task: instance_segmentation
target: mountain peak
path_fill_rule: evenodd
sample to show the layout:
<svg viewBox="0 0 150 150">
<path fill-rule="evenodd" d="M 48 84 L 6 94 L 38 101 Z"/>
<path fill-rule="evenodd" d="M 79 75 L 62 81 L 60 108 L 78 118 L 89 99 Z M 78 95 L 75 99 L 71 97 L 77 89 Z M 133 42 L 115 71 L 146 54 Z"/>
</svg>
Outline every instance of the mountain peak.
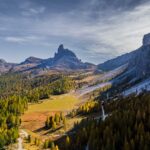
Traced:
<svg viewBox="0 0 150 150">
<path fill-rule="evenodd" d="M 25 73 L 23 72 L 34 74 L 32 75 L 37 75 L 43 73 L 47 73 L 47 71 L 56 70 L 64 71 L 64 70 L 68 71 L 73 70 L 95 70 L 96 66 L 94 64 L 86 63 L 82 62 L 76 55 L 73 51 L 66 48 L 65 49 L 62 43 L 58 48 L 57 52 L 55 53 L 54 57 L 46 59 L 44 59 L 33 57 L 29 57 L 22 62 L 18 64 L 5 63 L 5 61 L 0 59 L 0 74 L 3 73 L 10 71 L 11 72 L 16 72 Z"/>
<path fill-rule="evenodd" d="M 29 57 L 23 62 L 20 64 L 24 64 L 35 63 L 39 63 L 43 60 L 42 59 L 31 56 L 32 57 Z"/>
<path fill-rule="evenodd" d="M 143 45 L 146 46 L 146 45 L 150 45 L 150 33 L 149 33 L 145 35 L 144 36 L 143 41 Z"/>
<path fill-rule="evenodd" d="M 62 43 L 58 48 L 58 52 L 64 50 L 64 45 Z"/>
<path fill-rule="evenodd" d="M 4 59 L 0 59 L 0 63 L 4 63 L 2 64 L 7 63 Z"/>
<path fill-rule="evenodd" d="M 75 52 L 74 54 L 71 50 L 67 49 L 64 48 L 63 44 L 62 44 L 58 47 L 58 51 L 59 52 L 55 53 L 54 59 L 57 60 L 63 57 L 72 57 L 76 58 Z"/>
</svg>

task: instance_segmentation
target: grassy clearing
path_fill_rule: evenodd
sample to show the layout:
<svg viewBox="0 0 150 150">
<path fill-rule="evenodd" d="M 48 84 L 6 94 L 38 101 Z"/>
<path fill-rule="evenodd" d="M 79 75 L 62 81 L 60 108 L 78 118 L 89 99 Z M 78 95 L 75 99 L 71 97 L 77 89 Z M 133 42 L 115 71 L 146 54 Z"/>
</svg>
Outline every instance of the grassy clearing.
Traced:
<svg viewBox="0 0 150 150">
<path fill-rule="evenodd" d="M 25 113 L 38 112 L 45 112 L 60 111 L 69 111 L 73 109 L 79 102 L 79 100 L 74 96 L 70 94 L 67 94 L 63 95 L 50 97 L 52 98 L 50 99 L 45 100 L 38 104 L 30 104 L 29 107 L 28 111 Z"/>
<path fill-rule="evenodd" d="M 27 143 L 25 139 L 23 145 L 26 150 L 42 150 L 43 148 L 43 144 L 45 140 L 50 139 L 52 140 L 50 141 L 56 141 L 54 140 L 58 139 L 64 135 L 66 135 L 66 132 L 72 129 L 74 125 L 75 122 L 79 122 L 84 118 L 80 117 L 74 117 L 76 118 L 71 118 L 67 119 L 67 125 L 65 130 L 63 127 L 59 129 L 52 133 L 51 134 L 50 130 L 44 130 L 44 129 L 40 131 L 37 132 L 29 130 L 29 129 L 25 131 L 30 135 L 31 135 L 32 139 L 32 142 L 31 143 Z M 40 141 L 40 145 L 38 146 L 37 147 L 34 143 L 35 138 L 39 139 Z"/>
<path fill-rule="evenodd" d="M 50 139 L 54 140 L 59 138 L 63 135 L 68 131 L 73 128 L 75 122 L 80 122 L 82 119 L 82 117 L 68 118 L 67 121 L 66 129 L 63 128 L 63 127 L 59 129 L 52 133 L 47 130 L 45 130 L 44 125 L 45 127 L 45 122 L 48 116 L 53 115 L 57 112 L 64 112 L 64 114 L 65 114 L 75 108 L 79 106 L 78 105 L 81 101 L 76 97 L 74 95 L 68 94 L 63 94 L 65 95 L 54 96 L 49 99 L 45 100 L 38 104 L 30 104 L 28 110 L 22 117 L 22 124 L 21 128 L 25 130 L 33 139 L 38 138 L 43 143 L 46 139 Z M 34 145 L 34 143 L 31 144 L 27 143 L 24 142 L 24 145 L 25 149 L 36 150 L 41 149 Z M 42 145 L 41 143 L 40 147 Z"/>
<path fill-rule="evenodd" d="M 45 122 L 48 116 L 53 115 L 57 112 L 64 112 L 64 114 L 69 111 L 76 107 L 80 102 L 79 98 L 78 100 L 74 95 L 69 94 L 65 94 L 65 95 L 54 96 L 50 99 L 44 100 L 40 103 L 38 104 L 30 104 L 29 107 L 28 111 L 22 116 L 22 128 L 27 130 L 32 132 L 28 134 L 37 134 L 37 136 L 43 136 L 46 131 L 44 131 L 43 127 L 45 126 Z M 70 127 L 70 124 L 69 125 Z M 35 135 L 34 136 L 35 138 Z"/>
</svg>

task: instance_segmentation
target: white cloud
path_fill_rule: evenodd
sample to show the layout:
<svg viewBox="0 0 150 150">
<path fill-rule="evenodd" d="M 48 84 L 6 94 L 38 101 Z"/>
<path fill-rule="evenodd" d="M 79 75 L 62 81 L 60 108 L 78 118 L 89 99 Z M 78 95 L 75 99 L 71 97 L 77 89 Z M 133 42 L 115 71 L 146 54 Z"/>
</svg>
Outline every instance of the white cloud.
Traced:
<svg viewBox="0 0 150 150">
<path fill-rule="evenodd" d="M 45 14 L 46 6 L 34 6 L 28 3 L 21 8 L 24 17 L 8 18 L 4 16 L 2 21 L 0 17 L 0 24 L 3 24 L 4 27 L 7 28 L 7 32 L 2 35 L 7 42 L 20 43 L 26 43 L 29 47 L 31 43 L 39 45 L 45 44 L 51 46 L 50 49 L 56 48 L 56 45 L 62 43 L 66 44 L 68 48 L 75 49 L 78 54 L 82 58 L 86 61 L 91 61 L 87 59 L 92 57 L 96 63 L 100 63 L 100 62 L 122 54 L 128 52 L 137 48 L 141 45 L 142 41 L 142 36 L 150 31 L 150 22 L 149 18 L 150 10 L 150 3 L 145 3 L 134 8 L 135 9 L 125 11 L 115 10 L 111 10 L 107 9 L 106 11 L 96 10 L 93 12 L 95 5 L 97 5 L 97 0 L 92 0 L 91 3 L 83 8 L 83 6 L 69 12 L 59 13 L 56 12 Z M 87 58 L 84 57 L 87 53 Z M 40 17 L 34 17 L 38 15 Z"/>
<path fill-rule="evenodd" d="M 46 8 L 45 6 L 35 6 L 32 2 L 26 1 L 24 3 L 20 5 L 21 13 L 23 16 L 28 17 L 37 15 L 41 14 L 45 12 Z"/>
<path fill-rule="evenodd" d="M 21 37 L 11 36 L 7 36 L 9 37 L 5 37 L 4 40 L 8 42 L 19 43 L 33 42 L 34 40 L 38 40 L 38 38 L 34 36 L 27 36 Z"/>
<path fill-rule="evenodd" d="M 100 55 L 104 52 L 107 60 L 107 54 L 110 53 L 113 57 L 128 52 L 137 48 L 141 45 L 142 41 L 142 36 L 146 33 L 150 32 L 150 24 L 149 15 L 150 11 L 149 10 L 150 6 L 149 3 L 135 8 L 131 11 L 124 12 L 120 12 L 120 14 L 115 14 L 115 13 L 111 16 L 107 17 L 99 15 L 99 17 L 96 21 L 92 21 L 86 20 L 87 16 L 80 16 L 80 20 L 76 15 L 80 15 L 80 12 L 76 14 L 76 12 L 69 14 L 65 14 L 50 16 L 44 20 L 43 20 L 35 25 L 33 30 L 43 35 L 55 37 L 62 37 L 62 39 L 70 41 L 72 38 L 72 45 L 78 44 L 82 47 L 85 47 L 87 51 L 91 51 Z"/>
</svg>

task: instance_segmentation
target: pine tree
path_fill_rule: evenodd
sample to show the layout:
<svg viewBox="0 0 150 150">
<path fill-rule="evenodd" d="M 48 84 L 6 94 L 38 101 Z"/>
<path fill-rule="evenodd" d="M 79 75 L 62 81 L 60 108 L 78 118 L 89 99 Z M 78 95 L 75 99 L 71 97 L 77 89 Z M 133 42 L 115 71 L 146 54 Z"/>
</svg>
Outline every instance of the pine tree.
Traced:
<svg viewBox="0 0 150 150">
<path fill-rule="evenodd" d="M 46 150 L 49 146 L 49 141 L 47 139 L 44 143 L 44 146 L 43 146 Z"/>
<path fill-rule="evenodd" d="M 30 144 L 31 142 L 31 135 L 28 135 L 27 140 Z"/>
</svg>

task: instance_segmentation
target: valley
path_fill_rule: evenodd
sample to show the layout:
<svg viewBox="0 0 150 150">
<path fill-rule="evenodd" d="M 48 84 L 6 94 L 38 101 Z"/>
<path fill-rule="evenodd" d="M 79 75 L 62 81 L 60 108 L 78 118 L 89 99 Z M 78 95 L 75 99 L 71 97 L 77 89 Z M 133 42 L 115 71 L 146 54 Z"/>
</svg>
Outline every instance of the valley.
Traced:
<svg viewBox="0 0 150 150">
<path fill-rule="evenodd" d="M 0 0 L 0 150 L 150 150 L 150 0 Z"/>
<path fill-rule="evenodd" d="M 53 58 L 43 59 L 32 57 L 27 58 L 25 61 L 19 64 L 13 64 L 1 61 L 2 68 L 0 68 L 2 73 L 0 77 L 0 97 L 3 101 L 0 101 L 1 114 L 0 125 L 2 135 L 0 138 L 0 148 L 11 150 L 42 150 L 46 149 L 55 150 L 76 150 L 77 146 L 81 150 L 89 149 L 90 150 L 100 150 L 98 149 L 107 150 L 128 150 L 128 146 L 133 150 L 141 150 L 143 143 L 145 147 L 144 150 L 148 150 L 149 144 L 149 119 L 147 119 L 149 114 L 149 64 L 146 56 L 146 62 L 138 56 L 141 55 L 143 58 L 149 51 L 149 43 L 143 42 L 142 47 L 130 53 L 123 55 L 99 65 L 94 65 L 90 63 L 83 63 L 70 49 L 65 49 L 63 45 L 60 45 Z M 145 66 L 144 67 L 141 74 L 141 65 Z M 137 141 L 141 142 L 139 146 Z M 143 142 L 142 138 L 147 142 Z"/>
<path fill-rule="evenodd" d="M 111 88 L 113 82 L 113 78 L 117 77 L 120 74 L 124 71 L 124 66 L 116 69 L 112 71 L 106 73 L 102 73 L 95 75 L 92 73 L 85 73 L 79 74 L 75 76 L 71 75 L 70 76 L 76 79 L 75 82 L 79 84 L 84 83 L 83 87 L 73 90 L 68 93 L 54 96 L 54 95 L 49 97 L 51 98 L 41 100 L 37 103 L 29 103 L 28 108 L 28 109 L 21 118 L 22 122 L 20 129 L 21 130 L 25 131 L 27 134 L 31 136 L 32 140 L 30 143 L 26 142 L 26 138 L 23 138 L 23 141 L 22 146 L 26 149 L 36 150 L 44 148 L 43 147 L 43 145 L 46 140 L 56 141 L 64 137 L 69 136 L 75 132 L 71 130 L 73 129 L 75 124 L 78 123 L 87 118 L 94 118 L 98 121 L 101 117 L 104 121 L 108 115 L 103 111 L 105 111 L 103 106 L 101 107 L 97 110 L 92 113 L 91 113 L 84 115 L 75 115 L 71 118 L 69 114 L 80 108 L 85 105 L 89 102 L 90 105 L 90 101 L 94 99 L 99 95 L 100 91 L 104 92 L 106 90 L 107 92 L 107 89 Z M 65 128 L 64 130 L 64 125 L 62 125 L 55 129 L 54 131 L 50 129 L 50 130 L 45 129 L 45 123 L 46 119 L 50 116 L 53 116 L 58 113 L 63 113 L 65 117 L 66 115 L 66 121 Z M 38 139 L 40 142 L 37 146 L 34 142 L 34 139 Z M 82 76 L 82 78 L 78 80 L 78 76 Z M 90 96 L 93 95 L 92 97 Z"/>
<path fill-rule="evenodd" d="M 48 100 L 42 100 L 44 101 L 38 104 L 29 104 L 29 106 L 28 110 L 22 117 L 22 125 L 21 127 L 28 130 L 33 131 L 39 130 L 45 127 L 45 122 L 48 116 L 53 115 L 58 112 L 62 112 L 65 115 L 73 109 L 75 109 L 76 105 L 79 104 L 80 101 L 75 97 L 72 95 L 68 95 L 68 94 L 66 95 L 56 96 Z"/>
<path fill-rule="evenodd" d="M 89 101 L 89 97 L 87 94 L 89 94 L 95 91 L 95 90 L 103 88 L 111 84 L 109 83 L 99 83 L 98 85 L 84 86 L 83 88 L 72 91 L 69 93 L 55 96 L 51 96 L 49 99 L 45 99 L 35 104 L 29 104 L 28 109 L 25 113 L 21 118 L 22 122 L 21 129 L 19 130 L 23 130 L 29 134 L 27 135 L 31 135 L 32 139 L 38 138 L 41 142 L 41 143 L 37 148 L 34 143 L 34 142 L 30 144 L 26 143 L 26 140 L 22 140 L 25 142 L 21 145 L 23 145 L 24 149 L 29 149 L 38 150 L 40 145 L 40 148 L 42 148 L 43 144 L 44 141 L 50 139 L 54 141 L 64 136 L 66 136 L 72 134 L 70 131 L 74 128 L 74 124 L 78 122 L 79 124 L 83 119 L 91 117 L 100 118 L 100 114 L 98 112 L 90 115 L 82 116 L 78 115 L 74 117 L 69 117 L 68 114 L 74 110 L 78 109 L 79 107 L 83 105 L 87 102 Z M 59 127 L 54 131 L 48 130 L 45 129 L 45 121 L 49 116 L 53 116 L 57 113 L 62 113 L 66 116 L 66 126 L 64 130 L 63 126 Z M 97 80 L 95 80 L 95 77 L 93 78 L 93 74 L 90 78 L 90 76 L 87 78 L 93 79 L 92 82 L 96 84 Z M 100 79 L 103 75 L 101 75 L 103 74 L 95 76 Z M 85 79 L 89 84 L 89 80 L 86 79 L 87 77 Z M 83 96 L 87 95 L 86 97 Z"/>
</svg>

